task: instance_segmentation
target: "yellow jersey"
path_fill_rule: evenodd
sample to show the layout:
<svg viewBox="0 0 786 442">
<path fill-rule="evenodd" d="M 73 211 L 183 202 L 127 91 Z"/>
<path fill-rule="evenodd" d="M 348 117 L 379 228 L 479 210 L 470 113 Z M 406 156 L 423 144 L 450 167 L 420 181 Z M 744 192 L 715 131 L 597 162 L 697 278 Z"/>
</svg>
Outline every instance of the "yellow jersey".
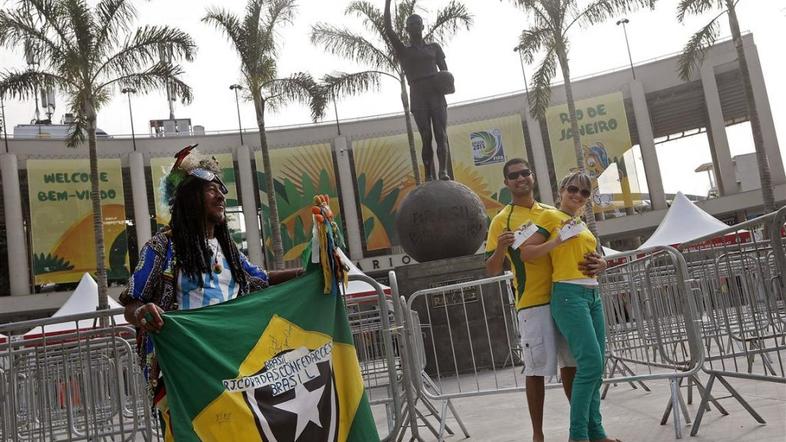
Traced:
<svg viewBox="0 0 786 442">
<path fill-rule="evenodd" d="M 550 304 L 552 279 L 551 281 L 552 268 L 551 261 L 547 255 L 530 262 L 522 262 L 519 251 L 508 248 L 505 256 L 511 264 L 511 270 L 514 276 L 513 281 L 517 310 Z M 506 230 L 513 231 L 530 221 L 539 226 L 538 219 L 545 211 L 555 210 L 550 206 L 535 202 L 531 209 L 521 206 L 509 205 L 502 209 L 492 220 L 489 227 L 486 245 L 486 258 L 490 257 L 497 247 L 499 235 Z M 549 234 L 545 231 L 541 231 L 545 235 Z"/>
<path fill-rule="evenodd" d="M 585 229 L 573 238 L 567 240 L 552 250 L 549 254 L 553 272 L 551 278 L 554 282 L 590 278 L 578 270 L 578 264 L 584 260 L 585 254 L 596 251 L 597 240 L 580 218 L 572 216 L 558 209 L 554 209 L 543 212 L 539 219 L 538 227 L 549 232 L 548 240 L 555 238 L 558 234 L 564 222 L 573 218 L 583 224 Z"/>
</svg>

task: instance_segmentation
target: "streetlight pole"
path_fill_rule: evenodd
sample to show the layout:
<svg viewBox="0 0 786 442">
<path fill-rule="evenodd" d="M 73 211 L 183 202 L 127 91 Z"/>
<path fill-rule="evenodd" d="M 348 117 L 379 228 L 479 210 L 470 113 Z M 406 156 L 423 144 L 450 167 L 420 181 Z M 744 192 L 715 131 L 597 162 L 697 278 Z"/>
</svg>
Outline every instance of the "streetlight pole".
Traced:
<svg viewBox="0 0 786 442">
<path fill-rule="evenodd" d="M 241 146 L 244 144 L 243 137 L 239 106 L 238 90 L 242 90 L 244 88 L 238 84 L 233 84 L 229 86 L 230 90 L 234 90 L 236 101 L 237 112 L 240 140 Z"/>
<path fill-rule="evenodd" d="M 616 22 L 617 26 L 622 25 L 625 38 L 626 45 L 629 58 L 630 67 L 634 80 L 636 79 L 636 75 L 632 60 L 631 51 L 630 47 L 627 33 L 626 26 L 630 21 L 626 18 L 622 18 Z"/>
<path fill-rule="evenodd" d="M 134 88 L 129 87 L 121 89 L 121 93 L 126 94 L 128 98 L 128 104 L 130 120 L 131 127 L 132 141 L 133 150 L 136 152 L 135 136 L 133 116 L 131 102 L 131 95 L 138 91 Z"/>
<path fill-rule="evenodd" d="M 527 112 L 529 112 L 529 96 L 528 85 L 526 76 L 525 71 L 523 57 L 520 46 L 513 47 L 513 51 L 518 53 L 520 62 L 521 71 L 524 83 L 527 100 Z"/>
<path fill-rule="evenodd" d="M 0 110 L 2 114 L 0 116 L 2 119 L 2 127 L 4 139 L 4 141 L 6 153 L 9 153 L 8 141 L 7 136 L 7 128 L 5 115 L 4 111 L 4 107 L 3 94 L 0 94 Z"/>
</svg>

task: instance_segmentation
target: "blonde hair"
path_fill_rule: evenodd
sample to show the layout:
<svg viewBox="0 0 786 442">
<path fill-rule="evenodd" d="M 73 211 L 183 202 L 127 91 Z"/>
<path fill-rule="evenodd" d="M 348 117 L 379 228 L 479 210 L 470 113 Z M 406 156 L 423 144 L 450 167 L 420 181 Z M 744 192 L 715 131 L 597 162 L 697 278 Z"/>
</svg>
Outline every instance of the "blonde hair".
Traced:
<svg viewBox="0 0 786 442">
<path fill-rule="evenodd" d="M 570 185 L 574 184 L 581 189 L 588 189 L 591 193 L 593 189 L 591 176 L 580 170 L 574 170 L 567 175 L 560 181 L 560 185 L 558 190 L 558 194 L 560 193 Z M 585 208 L 581 208 L 577 216 L 582 216 Z M 561 202 L 561 198 L 558 198 L 557 205 L 558 207 Z"/>
</svg>

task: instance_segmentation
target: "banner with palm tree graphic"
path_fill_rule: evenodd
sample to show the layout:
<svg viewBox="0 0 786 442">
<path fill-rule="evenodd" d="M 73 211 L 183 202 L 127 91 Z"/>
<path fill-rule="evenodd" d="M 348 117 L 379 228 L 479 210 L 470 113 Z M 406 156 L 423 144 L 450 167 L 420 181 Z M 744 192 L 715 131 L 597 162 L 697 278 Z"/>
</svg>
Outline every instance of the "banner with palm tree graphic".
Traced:
<svg viewBox="0 0 786 442">
<path fill-rule="evenodd" d="M 330 196 L 330 206 L 339 227 L 343 232 L 343 225 L 337 181 L 335 162 L 330 143 L 322 143 L 310 145 L 270 149 L 270 160 L 279 215 L 285 261 L 298 260 L 311 238 L 313 197 L 322 194 Z M 269 261 L 271 248 L 270 237 L 269 209 L 267 205 L 266 181 L 261 166 L 262 162 L 261 151 L 254 154 L 257 167 L 257 182 L 259 187 L 262 216 L 262 229 L 265 240 L 265 248 Z"/>
<path fill-rule="evenodd" d="M 78 282 L 85 272 L 94 273 L 96 269 L 95 238 L 93 228 L 93 212 L 91 204 L 89 163 L 87 159 L 75 160 L 32 160 L 27 160 L 27 176 L 31 217 L 34 284 Z M 125 280 L 129 274 L 126 234 L 126 221 L 121 163 L 119 159 L 100 159 L 98 163 L 100 193 L 105 241 L 106 266 L 109 280 Z"/>
<path fill-rule="evenodd" d="M 411 163 L 407 134 L 357 140 L 352 140 L 352 150 L 356 189 L 361 218 L 365 251 L 385 250 L 399 244 L 395 227 L 395 216 L 401 202 L 416 185 Z M 421 158 L 417 157 L 421 176 L 425 176 Z"/>
</svg>

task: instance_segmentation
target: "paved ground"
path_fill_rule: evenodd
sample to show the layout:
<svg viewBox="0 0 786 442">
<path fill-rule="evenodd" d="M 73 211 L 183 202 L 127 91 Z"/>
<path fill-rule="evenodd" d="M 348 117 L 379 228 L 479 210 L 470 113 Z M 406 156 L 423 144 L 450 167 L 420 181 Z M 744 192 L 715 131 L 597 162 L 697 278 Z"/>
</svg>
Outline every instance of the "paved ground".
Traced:
<svg viewBox="0 0 786 442">
<path fill-rule="evenodd" d="M 729 411 L 729 415 L 723 416 L 714 409 L 706 414 L 697 437 L 690 437 L 691 425 L 682 423 L 683 439 L 689 442 L 758 441 L 786 442 L 786 385 L 767 382 L 756 382 L 748 380 L 730 379 L 731 383 L 767 422 L 763 425 L 756 422 L 735 399 L 729 397 L 725 389 L 716 382 L 713 392 L 723 406 Z M 671 415 L 667 425 L 659 424 L 669 397 L 669 387 L 667 381 L 654 381 L 648 383 L 652 391 L 648 393 L 640 389 L 634 391 L 626 384 L 612 387 L 602 405 L 605 426 L 610 436 L 615 436 L 627 442 L 671 441 L 676 439 Z M 457 399 L 454 403 L 470 434 L 470 440 L 494 442 L 532 440 L 524 392 L 506 394 Z M 568 403 L 560 390 L 547 390 L 544 426 L 546 441 L 568 441 Z M 457 434 L 446 438 L 450 442 L 464 439 L 452 418 L 447 422 Z M 437 440 L 426 427 L 421 426 L 420 433 L 424 440 L 430 441 Z M 698 407 L 698 395 L 694 395 L 694 403 L 688 406 L 691 418 L 695 417 Z M 377 426 L 384 430 L 384 416 Z"/>
</svg>

